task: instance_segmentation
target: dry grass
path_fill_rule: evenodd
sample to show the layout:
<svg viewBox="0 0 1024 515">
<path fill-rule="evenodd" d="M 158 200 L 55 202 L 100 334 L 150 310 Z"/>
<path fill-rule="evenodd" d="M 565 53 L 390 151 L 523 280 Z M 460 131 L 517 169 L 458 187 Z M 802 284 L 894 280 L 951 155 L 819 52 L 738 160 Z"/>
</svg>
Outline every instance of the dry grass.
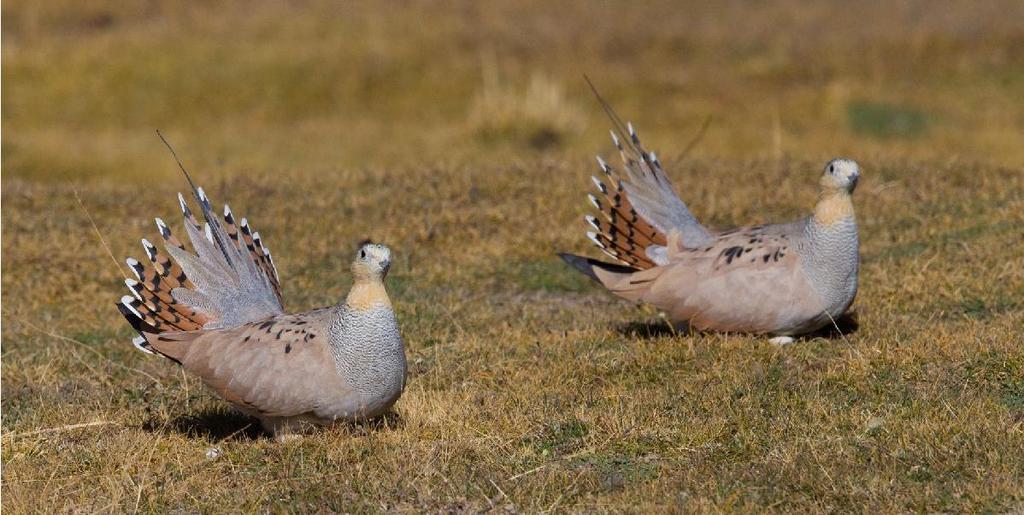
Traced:
<svg viewBox="0 0 1024 515">
<path fill-rule="evenodd" d="M 471 105 L 469 124 L 482 144 L 525 146 L 537 150 L 541 150 L 562 145 L 565 140 L 581 132 L 583 116 L 579 111 L 569 104 L 560 85 L 541 75 L 532 75 L 526 87 L 516 88 L 501 79 L 492 58 L 484 66 L 484 79 L 482 87 Z"/>
<path fill-rule="evenodd" d="M 1005 511 L 1024 507 L 1024 243 L 1020 229 L 1024 221 L 1024 29 L 1019 5 L 860 3 L 854 10 L 835 4 L 626 5 L 531 2 L 507 5 L 409 3 L 388 12 L 358 5 L 213 3 L 11 3 L 3 4 L 3 257 L 2 506 L 5 511 L 361 511 L 394 510 L 647 511 L 670 506 L 690 511 Z M 364 426 L 332 428 L 286 446 L 273 443 L 168 363 L 135 352 L 112 304 L 122 293 L 121 278 L 74 199 L 76 188 L 117 256 L 138 254 L 137 237 L 156 235 L 150 217 L 176 218 L 173 194 L 184 186 L 151 129 L 163 128 L 214 199 L 249 217 L 275 250 L 290 310 L 335 303 L 347 289 L 347 264 L 356 241 L 367 236 L 390 243 L 397 253 L 390 286 L 408 344 L 410 384 L 391 418 Z M 817 170 L 834 153 L 859 158 L 866 174 L 856 196 L 863 246 L 863 271 L 856 326 L 779 348 L 760 338 L 732 335 L 673 336 L 650 309 L 613 300 L 553 258 L 556 250 L 588 251 L 580 219 L 594 151 L 609 154 L 605 123 L 580 77 L 586 70 L 667 162 L 677 185 L 698 215 L 717 226 L 795 217 L 813 203 Z M 500 130 L 516 135 L 553 126 L 559 136 L 540 144 L 526 136 L 497 143 L 486 137 L 486 114 L 504 115 Z M 690 159 L 672 159 L 708 114 L 716 121 Z M 486 86 L 488 61 L 499 81 Z"/>
</svg>

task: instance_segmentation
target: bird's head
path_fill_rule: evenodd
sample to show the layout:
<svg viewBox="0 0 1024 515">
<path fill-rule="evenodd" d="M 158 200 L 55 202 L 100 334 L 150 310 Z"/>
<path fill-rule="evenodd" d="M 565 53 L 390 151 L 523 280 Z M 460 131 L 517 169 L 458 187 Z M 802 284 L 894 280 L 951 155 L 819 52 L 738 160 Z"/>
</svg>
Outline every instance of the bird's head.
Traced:
<svg viewBox="0 0 1024 515">
<path fill-rule="evenodd" d="M 391 263 L 391 251 L 387 246 L 370 242 L 366 242 L 361 244 L 356 254 L 351 267 L 354 279 L 359 280 L 383 280 L 387 274 Z"/>
<path fill-rule="evenodd" d="M 848 194 L 853 192 L 856 186 L 860 176 L 860 170 L 858 164 L 853 160 L 842 158 L 836 158 L 828 162 L 824 169 L 820 184 L 825 191 L 844 192 Z"/>
</svg>

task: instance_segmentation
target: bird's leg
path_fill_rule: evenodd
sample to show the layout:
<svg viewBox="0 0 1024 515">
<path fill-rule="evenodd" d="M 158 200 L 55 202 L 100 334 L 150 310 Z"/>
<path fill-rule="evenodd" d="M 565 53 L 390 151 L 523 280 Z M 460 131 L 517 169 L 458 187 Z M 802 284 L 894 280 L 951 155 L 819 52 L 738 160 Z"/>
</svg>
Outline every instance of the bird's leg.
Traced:
<svg viewBox="0 0 1024 515">
<path fill-rule="evenodd" d="M 302 439 L 302 424 L 287 418 L 265 418 L 261 420 L 264 429 L 273 434 L 275 440 L 279 443 L 283 443 Z"/>
<path fill-rule="evenodd" d="M 301 433 L 285 432 L 279 432 L 275 434 L 275 441 L 279 443 L 284 443 L 301 440 L 305 437 Z"/>
</svg>

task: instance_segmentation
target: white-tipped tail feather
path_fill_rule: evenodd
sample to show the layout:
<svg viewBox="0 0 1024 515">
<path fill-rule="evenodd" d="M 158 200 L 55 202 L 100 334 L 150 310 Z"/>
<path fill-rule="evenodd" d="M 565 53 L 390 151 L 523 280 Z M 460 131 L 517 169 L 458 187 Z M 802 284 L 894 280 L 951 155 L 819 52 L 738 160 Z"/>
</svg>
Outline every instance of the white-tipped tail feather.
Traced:
<svg viewBox="0 0 1024 515">
<path fill-rule="evenodd" d="M 123 296 L 117 306 L 129 322 L 140 334 L 132 343 L 141 350 L 149 351 L 145 333 L 160 333 L 170 331 L 191 331 L 221 327 L 231 327 L 282 313 L 277 269 L 267 248 L 258 233 L 252 232 L 247 220 L 243 218 L 241 232 L 236 226 L 230 208 L 225 205 L 223 222 L 212 211 L 209 198 L 200 187 L 192 190 L 201 207 L 204 223 L 200 224 L 182 194 L 178 193 L 178 201 L 193 250 L 187 250 L 161 218 L 154 219 L 164 244 L 164 253 L 147 239 L 142 239 L 142 246 L 151 264 L 143 264 L 131 257 L 125 260 L 135 277 L 124 282 L 131 294 Z"/>
<path fill-rule="evenodd" d="M 139 350 L 144 352 L 148 354 L 156 354 L 151 348 L 148 342 L 143 335 L 138 335 L 132 338 L 132 344 Z"/>
<path fill-rule="evenodd" d="M 139 312 L 134 306 L 134 302 L 135 298 L 130 295 L 126 295 L 121 297 L 120 303 L 124 306 L 136 316 L 140 321 L 143 320 L 143 316 Z"/>
<path fill-rule="evenodd" d="M 129 289 L 133 295 L 139 302 L 144 302 L 139 292 L 139 282 L 130 278 L 126 278 L 124 281 L 126 285 Z"/>
<path fill-rule="evenodd" d="M 161 218 L 158 217 L 154 219 L 159 231 L 161 235 L 164 239 L 169 238 L 171 235 L 170 231 L 166 224 Z"/>
<path fill-rule="evenodd" d="M 126 263 L 137 279 L 141 280 L 140 269 L 140 265 L 138 261 L 133 258 L 130 257 L 126 258 Z"/>
</svg>

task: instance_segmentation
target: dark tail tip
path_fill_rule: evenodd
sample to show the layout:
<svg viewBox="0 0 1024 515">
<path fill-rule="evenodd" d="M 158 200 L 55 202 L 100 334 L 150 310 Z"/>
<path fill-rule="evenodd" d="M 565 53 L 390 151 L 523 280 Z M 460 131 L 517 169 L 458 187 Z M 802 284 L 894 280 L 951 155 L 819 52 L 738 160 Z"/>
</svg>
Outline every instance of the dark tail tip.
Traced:
<svg viewBox="0 0 1024 515">
<path fill-rule="evenodd" d="M 156 328 L 140 319 L 125 306 L 119 302 L 116 305 L 118 309 L 131 326 L 139 333 L 159 333 L 160 331 Z"/>
<path fill-rule="evenodd" d="M 588 258 L 566 253 L 558 253 L 558 256 L 569 265 L 576 269 L 580 272 L 594 280 L 597 281 L 597 277 L 593 271 L 593 265 L 589 263 Z"/>
<path fill-rule="evenodd" d="M 567 253 L 558 253 L 559 257 L 568 264 L 590 278 L 599 283 L 601 283 L 594 271 L 594 267 L 616 273 L 630 274 L 637 271 L 637 269 L 627 266 L 604 262 L 594 259 Z"/>
</svg>

